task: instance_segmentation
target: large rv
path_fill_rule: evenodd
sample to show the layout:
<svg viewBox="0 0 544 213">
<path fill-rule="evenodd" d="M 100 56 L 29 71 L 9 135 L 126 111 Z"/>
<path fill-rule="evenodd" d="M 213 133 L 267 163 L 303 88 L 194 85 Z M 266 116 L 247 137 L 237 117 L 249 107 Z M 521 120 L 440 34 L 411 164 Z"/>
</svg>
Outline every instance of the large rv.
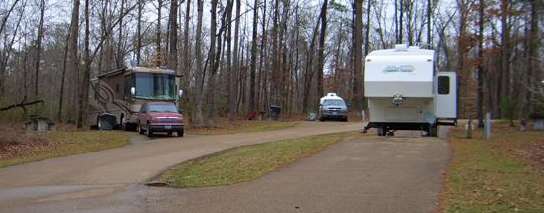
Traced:
<svg viewBox="0 0 544 213">
<path fill-rule="evenodd" d="M 174 70 L 159 68 L 135 67 L 118 69 L 102 74 L 91 80 L 91 96 L 89 114 L 89 124 L 95 124 L 98 129 L 107 129 L 116 127 L 120 127 L 127 130 L 135 130 L 137 123 L 137 113 L 140 111 L 142 104 L 150 102 L 170 102 L 177 103 L 183 92 L 176 83 L 180 80 L 175 74 Z"/>
<path fill-rule="evenodd" d="M 376 127 L 379 136 L 393 135 L 395 130 L 417 130 L 424 131 L 429 136 L 437 136 L 437 129 L 439 125 L 456 125 L 457 119 L 457 87 L 456 72 L 438 72 L 436 68 L 434 50 L 416 48 L 404 45 L 396 45 L 394 49 L 388 49 L 373 51 L 365 58 L 364 94 L 368 101 L 368 115 L 369 121 L 363 131 Z"/>
</svg>

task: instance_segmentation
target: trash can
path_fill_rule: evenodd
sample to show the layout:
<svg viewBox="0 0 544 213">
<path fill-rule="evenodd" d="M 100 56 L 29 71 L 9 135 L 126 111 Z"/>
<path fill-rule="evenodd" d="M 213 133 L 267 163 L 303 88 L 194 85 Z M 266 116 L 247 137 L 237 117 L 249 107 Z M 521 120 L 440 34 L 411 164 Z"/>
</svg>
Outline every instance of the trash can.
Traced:
<svg viewBox="0 0 544 213">
<path fill-rule="evenodd" d="M 273 120 L 278 120 L 281 112 L 281 107 L 277 105 L 271 105 L 270 108 L 270 118 Z"/>
<path fill-rule="evenodd" d="M 113 115 L 108 113 L 104 113 L 100 115 L 99 115 L 97 119 L 97 124 L 98 130 L 112 130 L 115 126 L 117 122 L 116 121 L 116 117 Z"/>
</svg>

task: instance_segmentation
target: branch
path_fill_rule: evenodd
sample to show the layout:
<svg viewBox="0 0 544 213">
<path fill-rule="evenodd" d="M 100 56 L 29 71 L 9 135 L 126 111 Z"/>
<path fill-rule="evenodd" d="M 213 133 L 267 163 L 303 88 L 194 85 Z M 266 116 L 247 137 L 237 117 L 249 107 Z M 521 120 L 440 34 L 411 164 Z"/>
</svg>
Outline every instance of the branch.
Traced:
<svg viewBox="0 0 544 213">
<path fill-rule="evenodd" d="M 105 39 L 109 36 L 115 27 L 119 24 L 120 20 L 130 13 L 130 12 L 138 6 L 138 3 L 135 3 L 134 5 L 126 9 L 126 11 L 120 15 L 120 17 L 114 22 L 110 28 L 108 28 L 102 36 L 100 40 L 98 45 L 95 48 L 92 54 L 89 58 L 89 62 L 92 62 L 93 60 L 96 56 L 98 52 L 101 48 L 103 44 Z M 124 26 L 119 26 L 122 27 Z"/>
<path fill-rule="evenodd" d="M 11 13 L 14 9 L 16 5 L 19 1 L 20 0 L 16 0 L 12 5 L 8 11 L 6 15 L 3 19 L 2 24 L 0 26 L 0 34 L 2 33 L 6 25 L 8 19 Z"/>
<path fill-rule="evenodd" d="M 24 108 L 26 106 L 32 105 L 40 103 L 44 103 L 44 101 L 42 100 L 36 100 L 31 102 L 27 102 L 25 103 L 24 101 L 18 104 L 14 104 L 6 107 L 0 108 L 0 111 L 3 111 L 10 110 L 10 109 L 19 107 Z"/>
</svg>

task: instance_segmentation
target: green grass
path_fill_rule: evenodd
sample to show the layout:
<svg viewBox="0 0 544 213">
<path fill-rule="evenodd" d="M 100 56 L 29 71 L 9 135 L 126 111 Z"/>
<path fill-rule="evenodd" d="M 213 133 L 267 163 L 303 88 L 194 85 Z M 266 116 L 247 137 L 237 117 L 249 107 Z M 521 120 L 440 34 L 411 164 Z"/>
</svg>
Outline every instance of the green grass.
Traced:
<svg viewBox="0 0 544 213">
<path fill-rule="evenodd" d="M 229 134 L 242 133 L 257 132 L 270 131 L 284 129 L 294 127 L 299 123 L 297 122 L 271 121 L 231 121 L 233 122 L 224 121 L 219 123 L 217 128 L 191 128 L 186 130 L 192 134 L 205 135 L 212 135 Z"/>
<path fill-rule="evenodd" d="M 240 147 L 232 149 L 205 157 L 184 162 L 168 170 L 160 176 L 160 180 L 171 186 L 178 187 L 197 187 L 227 185 L 254 180 L 274 170 L 282 167 L 304 157 L 311 155 L 320 151 L 333 144 L 355 135 L 355 133 L 341 133 L 307 137 L 295 139 L 284 140 L 255 145 Z"/>
<path fill-rule="evenodd" d="M 45 136 L 48 140 L 50 144 L 45 146 L 37 146 L 23 152 L 4 158 L 0 158 L 0 168 L 29 162 L 70 155 L 89 152 L 93 152 L 120 147 L 129 144 L 129 139 L 127 134 L 116 132 L 92 131 L 54 131 L 56 132 L 47 133 Z"/>
<path fill-rule="evenodd" d="M 453 158 L 447 172 L 447 176 L 445 180 L 445 189 L 441 196 L 441 208 L 446 212 L 544 212 L 544 174 L 536 167 L 532 166 L 530 158 L 528 158 L 530 145 L 537 143 L 543 144 L 544 132 L 523 132 L 503 127 L 497 127 L 492 139 L 488 141 L 477 139 L 463 139 L 463 131 L 458 129 L 453 132 L 450 142 L 453 153 Z M 476 133 L 474 138 L 481 138 L 480 133 Z"/>
</svg>

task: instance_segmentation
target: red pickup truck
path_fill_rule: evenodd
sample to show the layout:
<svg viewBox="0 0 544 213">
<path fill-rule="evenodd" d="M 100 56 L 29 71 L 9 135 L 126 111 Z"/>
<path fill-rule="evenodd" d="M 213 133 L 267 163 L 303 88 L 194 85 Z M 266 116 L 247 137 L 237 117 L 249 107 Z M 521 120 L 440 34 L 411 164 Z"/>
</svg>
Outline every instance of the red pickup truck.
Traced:
<svg viewBox="0 0 544 213">
<path fill-rule="evenodd" d="M 137 130 L 140 134 L 144 134 L 150 137 L 156 132 L 166 132 L 170 137 L 174 131 L 178 137 L 183 137 L 184 133 L 184 125 L 183 116 L 178 110 L 174 103 L 168 102 L 150 102 L 143 104 L 139 113 L 138 114 L 138 119 Z"/>
</svg>

